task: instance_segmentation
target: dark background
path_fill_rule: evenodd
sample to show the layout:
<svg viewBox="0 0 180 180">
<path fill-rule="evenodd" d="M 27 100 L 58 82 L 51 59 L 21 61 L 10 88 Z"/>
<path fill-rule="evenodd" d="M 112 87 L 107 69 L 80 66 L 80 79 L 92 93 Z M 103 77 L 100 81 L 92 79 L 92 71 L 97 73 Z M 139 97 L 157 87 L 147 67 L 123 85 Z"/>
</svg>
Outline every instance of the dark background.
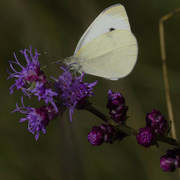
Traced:
<svg viewBox="0 0 180 180">
<path fill-rule="evenodd" d="M 20 106 L 20 99 L 21 93 L 15 90 L 14 94 L 10 96 L 8 88 L 15 82 L 12 80 L 7 81 L 9 65 L 7 61 L 14 60 L 13 52 L 15 52 L 20 62 L 24 63 L 24 59 L 19 50 L 30 47 L 35 48 L 42 54 L 39 58 L 43 66 L 58 60 L 73 55 L 75 47 L 82 34 L 99 13 L 109 6 L 117 3 L 121 3 L 125 6 L 130 22 L 132 31 L 138 40 L 139 52 L 137 64 L 131 74 L 124 78 L 114 82 L 91 76 L 86 76 L 84 82 L 93 82 L 98 79 L 99 83 L 94 89 L 95 96 L 91 100 L 95 106 L 108 116 L 108 111 L 106 108 L 108 89 L 121 92 L 126 99 L 126 103 L 129 107 L 128 113 L 131 116 L 127 124 L 137 129 L 145 126 L 145 115 L 153 109 L 158 109 L 168 118 L 161 64 L 158 22 L 162 16 L 172 11 L 180 6 L 180 0 L 153 0 L 149 1 L 139 0 L 108 0 L 33 0 L 29 1 L 19 0 L 1 0 L 0 5 L 0 59 L 1 63 L 0 70 L 1 74 L 0 81 L 1 96 L 0 117 L 0 179 L 7 180 L 78 180 L 95 180 L 108 179 L 117 180 L 121 179 L 130 180 L 135 179 L 152 180 L 156 179 L 169 180 L 178 180 L 177 172 L 173 173 L 166 173 L 161 170 L 159 166 L 159 160 L 161 156 L 165 154 L 167 149 L 173 148 L 167 144 L 160 143 L 160 148 L 153 147 L 146 149 L 137 144 L 135 137 L 128 137 L 119 143 L 109 144 L 104 144 L 99 147 L 92 147 L 87 140 L 87 135 L 93 125 L 100 125 L 101 121 L 93 115 L 85 111 L 75 111 L 73 115 L 73 123 L 69 121 L 68 111 L 66 111 L 62 118 L 53 121 L 47 129 L 47 135 L 41 134 L 39 139 L 36 143 L 33 135 L 27 131 L 27 122 L 19 123 L 20 118 L 25 116 L 19 113 L 9 113 L 14 109 L 17 102 Z M 173 109 L 178 139 L 180 136 L 179 126 L 180 88 L 180 74 L 179 70 L 180 64 L 180 12 L 165 23 L 165 33 L 166 47 L 168 71 Z M 59 68 L 54 65 L 50 65 L 44 70 L 47 74 L 56 77 L 60 74 Z M 38 101 L 31 101 L 27 98 L 24 105 L 34 104 Z M 48 52 L 47 56 L 44 52 Z"/>
</svg>

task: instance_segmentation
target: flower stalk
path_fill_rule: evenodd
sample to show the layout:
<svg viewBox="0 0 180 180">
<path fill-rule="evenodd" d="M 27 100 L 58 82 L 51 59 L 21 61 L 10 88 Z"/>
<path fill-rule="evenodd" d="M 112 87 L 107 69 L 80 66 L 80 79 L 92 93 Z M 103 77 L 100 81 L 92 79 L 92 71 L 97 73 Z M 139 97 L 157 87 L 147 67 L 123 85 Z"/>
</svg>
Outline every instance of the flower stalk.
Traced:
<svg viewBox="0 0 180 180">
<path fill-rule="evenodd" d="M 116 123 L 111 119 L 106 116 L 97 109 L 91 105 L 90 105 L 86 107 L 86 110 L 92 113 L 98 117 L 105 122 L 114 126 L 116 126 L 119 131 L 127 135 L 131 135 L 136 136 L 138 134 L 138 130 L 132 128 L 126 125 L 122 124 L 118 124 Z M 157 135 L 157 141 L 169 144 L 170 145 L 180 148 L 180 142 L 175 139 L 173 139 L 173 138 L 161 135 Z"/>
</svg>

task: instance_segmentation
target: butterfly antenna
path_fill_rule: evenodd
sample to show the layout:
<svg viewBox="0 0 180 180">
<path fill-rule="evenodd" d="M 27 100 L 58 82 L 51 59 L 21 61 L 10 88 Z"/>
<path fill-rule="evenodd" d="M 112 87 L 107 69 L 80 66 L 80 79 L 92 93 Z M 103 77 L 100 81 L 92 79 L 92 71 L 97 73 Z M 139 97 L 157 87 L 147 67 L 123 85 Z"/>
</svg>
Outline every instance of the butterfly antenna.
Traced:
<svg viewBox="0 0 180 180">
<path fill-rule="evenodd" d="M 59 58 L 59 56 L 49 53 L 45 52 L 43 53 L 46 54 Z M 63 59 L 62 59 L 55 61 L 49 64 L 50 66 L 50 64 L 54 64 L 58 62 L 63 61 Z M 42 69 L 43 69 L 47 67 L 49 65 L 46 65 L 41 68 Z"/>
<path fill-rule="evenodd" d="M 55 57 L 60 58 L 60 57 L 51 53 L 44 52 L 44 54 L 50 55 Z"/>
</svg>

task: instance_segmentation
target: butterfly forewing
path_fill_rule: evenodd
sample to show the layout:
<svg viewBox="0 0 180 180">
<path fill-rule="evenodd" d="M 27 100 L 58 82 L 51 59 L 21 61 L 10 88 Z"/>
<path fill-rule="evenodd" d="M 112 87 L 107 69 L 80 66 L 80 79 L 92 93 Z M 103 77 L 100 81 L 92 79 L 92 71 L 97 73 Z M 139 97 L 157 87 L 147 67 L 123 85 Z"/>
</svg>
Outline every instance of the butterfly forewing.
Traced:
<svg viewBox="0 0 180 180">
<path fill-rule="evenodd" d="M 128 19 L 126 12 L 124 8 L 121 4 L 116 4 L 104 10 L 93 22 L 85 32 L 79 41 L 75 50 L 74 55 L 76 55 L 81 48 L 94 39 L 108 32 L 113 31 L 119 29 L 125 29 L 129 31 L 131 31 Z"/>
</svg>

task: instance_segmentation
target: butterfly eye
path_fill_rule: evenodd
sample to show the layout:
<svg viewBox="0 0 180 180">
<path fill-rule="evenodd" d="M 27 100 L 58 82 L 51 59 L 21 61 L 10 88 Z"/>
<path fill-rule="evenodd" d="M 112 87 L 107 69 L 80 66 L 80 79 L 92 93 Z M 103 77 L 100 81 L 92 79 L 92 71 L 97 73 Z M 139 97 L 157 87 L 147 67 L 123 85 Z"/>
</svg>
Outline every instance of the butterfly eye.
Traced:
<svg viewBox="0 0 180 180">
<path fill-rule="evenodd" d="M 115 30 L 115 28 L 111 28 L 108 30 L 113 31 Z"/>
</svg>

